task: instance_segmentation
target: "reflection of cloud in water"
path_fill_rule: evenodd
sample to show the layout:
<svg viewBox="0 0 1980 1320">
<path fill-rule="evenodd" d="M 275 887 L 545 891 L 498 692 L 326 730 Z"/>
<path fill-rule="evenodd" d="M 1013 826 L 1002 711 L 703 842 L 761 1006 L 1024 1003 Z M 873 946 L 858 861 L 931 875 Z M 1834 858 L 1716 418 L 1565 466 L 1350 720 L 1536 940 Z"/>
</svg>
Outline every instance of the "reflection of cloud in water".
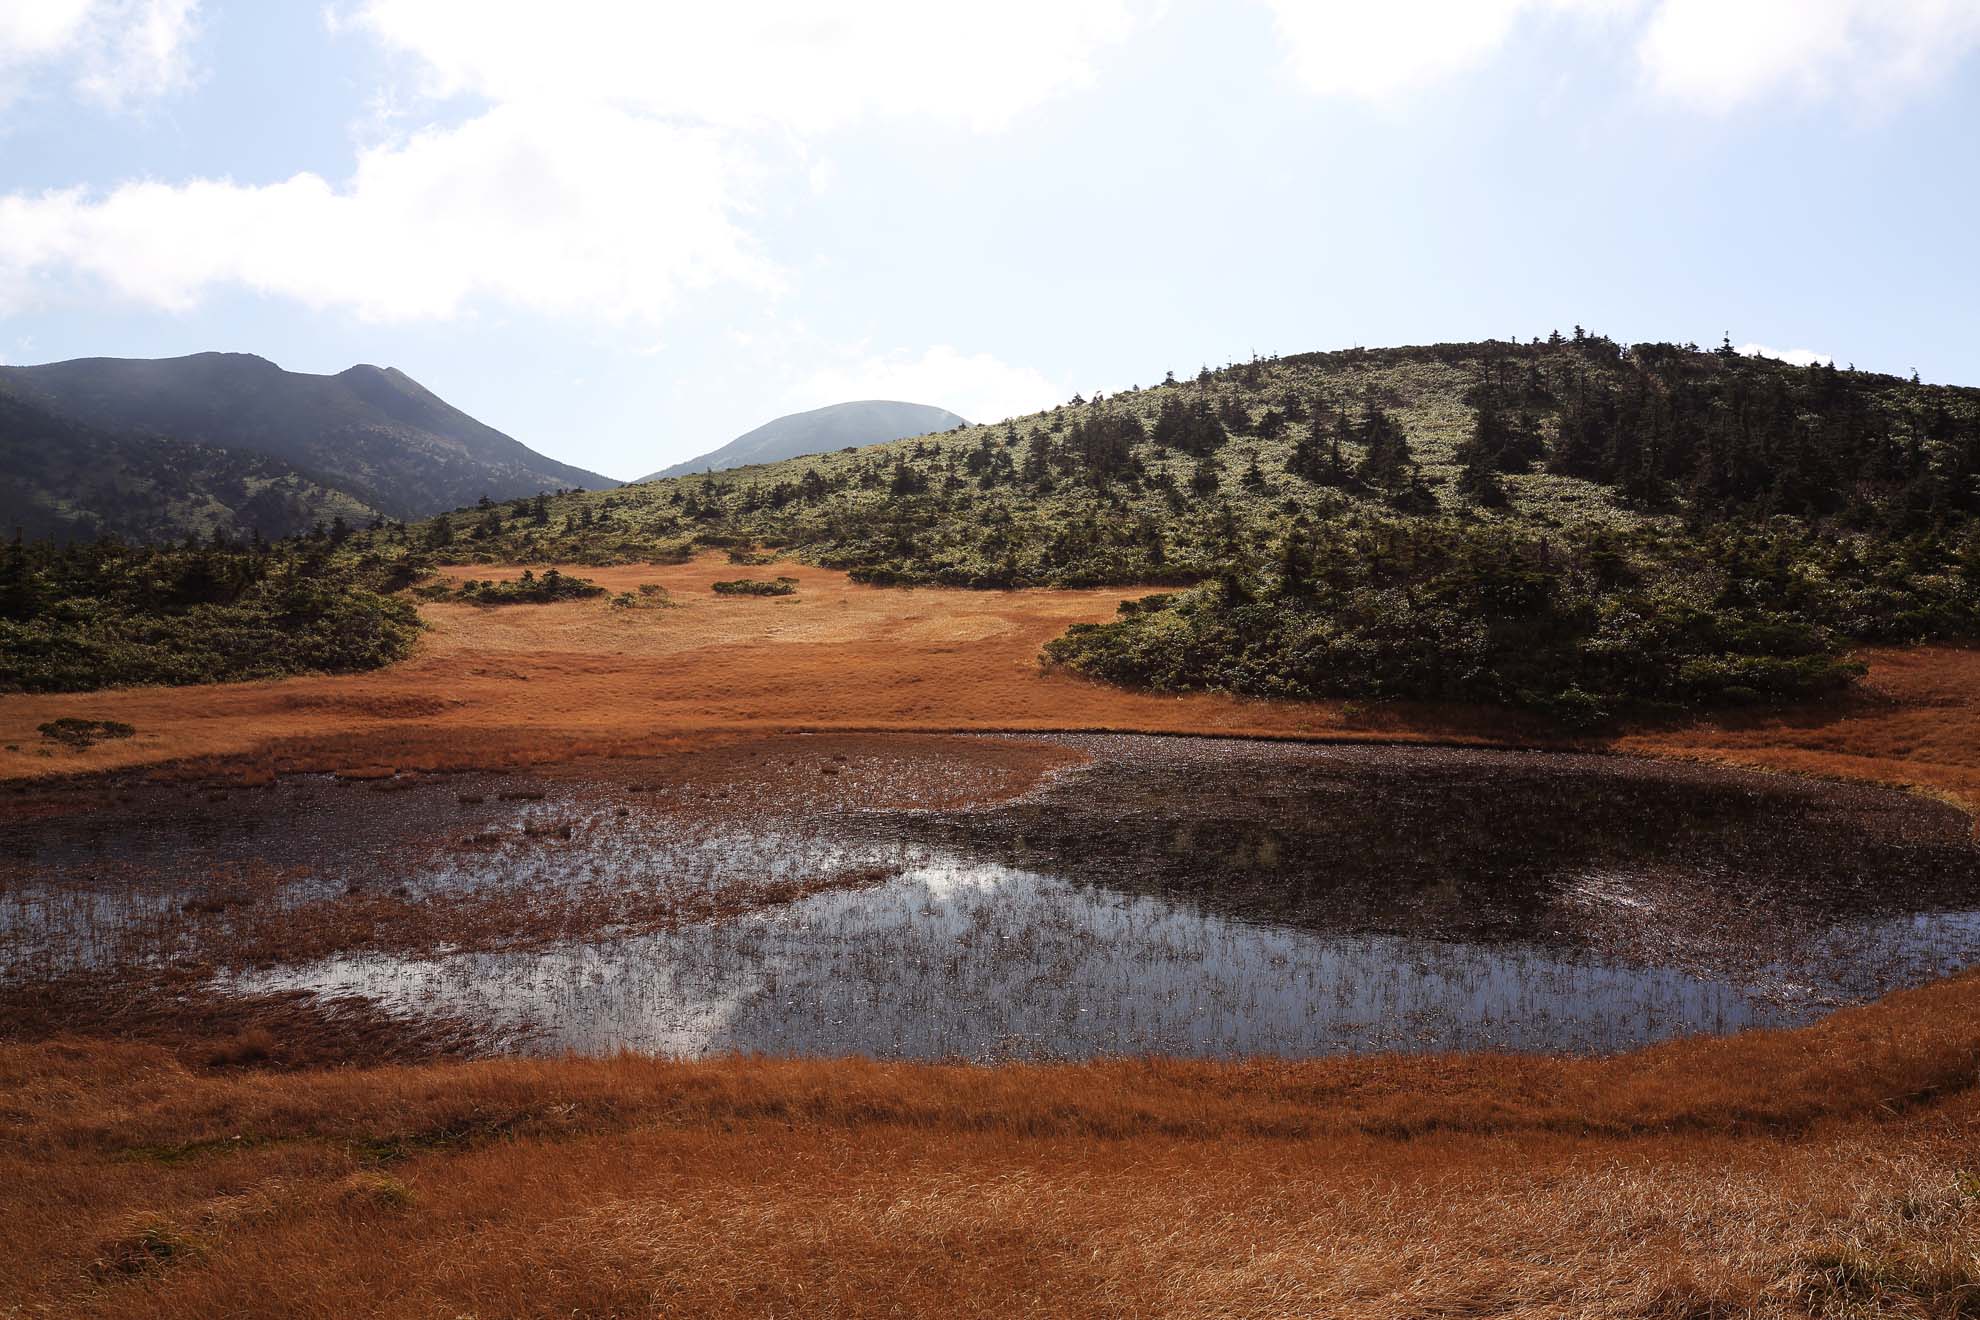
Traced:
<svg viewBox="0 0 1980 1320">
<path fill-rule="evenodd" d="M 536 953 L 465 954 L 427 960 L 363 956 L 240 977 L 239 989 L 299 988 L 376 998 L 392 1009 L 464 1015 L 502 1034 L 529 1028 L 534 1048 L 599 1053 L 621 1048 L 685 1056 L 728 1051 L 916 1057 L 1060 1057 L 1138 1053 L 1307 1055 L 1344 1049 L 1561 1048 L 1612 1050 L 1676 1034 L 1799 1020 L 1799 1015 L 1728 986 L 1669 969 L 1631 968 L 1521 944 L 1450 943 L 1379 935 L 1326 935 L 1232 920 L 1162 900 L 1122 894 L 1001 867 L 941 862 L 872 890 L 824 894 L 744 920 Z"/>
<path fill-rule="evenodd" d="M 793 809 L 773 792 L 724 787 L 471 776 L 384 794 L 310 777 L 211 805 L 194 786 L 130 785 L 114 810 L 23 821 L 0 833 L 0 985 L 53 981 L 70 972 L 148 977 L 170 962 L 234 968 L 365 937 L 336 927 L 365 903 L 403 900 L 436 918 L 431 937 L 501 942 L 568 932 L 565 946 L 414 959 L 367 954 L 235 977 L 241 987 L 306 986 L 484 1022 L 493 1044 L 522 1035 L 544 1048 L 1004 1057 L 1143 1052 L 1304 1054 L 1367 1047 L 1609 1049 L 1682 1032 L 1810 1020 L 1827 1008 L 1926 980 L 1980 957 L 1980 866 L 1958 813 L 1899 794 L 1609 758 L 1131 738 L 1066 738 L 1094 758 L 1008 802 L 917 812 Z M 874 889 L 836 891 L 722 923 L 635 937 L 628 932 L 768 899 L 767 884 L 823 884 L 870 869 L 903 875 Z M 418 921 L 381 947 L 423 948 Z"/>
<path fill-rule="evenodd" d="M 944 860 L 917 867 L 899 877 L 899 882 L 905 886 L 919 885 L 932 900 L 948 900 L 988 894 L 1013 883 L 1035 882 L 1038 878 L 1029 873 L 994 864 L 976 864 L 963 861 Z"/>
</svg>

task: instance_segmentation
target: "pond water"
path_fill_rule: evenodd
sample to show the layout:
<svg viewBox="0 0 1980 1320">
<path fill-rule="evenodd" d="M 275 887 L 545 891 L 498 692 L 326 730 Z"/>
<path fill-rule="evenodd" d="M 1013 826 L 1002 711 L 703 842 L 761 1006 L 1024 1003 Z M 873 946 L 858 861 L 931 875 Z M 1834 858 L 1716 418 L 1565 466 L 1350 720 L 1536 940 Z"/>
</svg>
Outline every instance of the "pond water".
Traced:
<svg viewBox="0 0 1980 1320">
<path fill-rule="evenodd" d="M 991 1060 L 1157 1052 L 1183 1055 L 1306 1054 L 1377 1048 L 1615 1049 L 1681 1032 L 1798 1021 L 1802 1011 L 1678 969 L 1619 965 L 1533 945 L 1447 942 L 1375 934 L 1319 935 L 1286 926 L 1238 921 L 1194 907 L 990 865 L 948 862 L 918 867 L 875 889 L 822 894 L 746 919 L 531 952 L 462 954 L 434 959 L 355 955 L 242 976 L 240 988 L 357 994 L 399 1010 L 471 1017 L 536 1049 L 702 1055 L 727 1051 Z"/>
<path fill-rule="evenodd" d="M 1002 805 L 955 811 L 833 810 L 759 802 L 724 808 L 658 799 L 612 779 L 537 782 L 461 780 L 380 798 L 306 783 L 278 822 L 192 825 L 183 810 L 134 802 L 124 828 L 52 824 L 14 846 L 0 917 L 0 978 L 195 961 L 228 993 L 301 992 L 475 1024 L 490 1047 L 535 1052 L 773 1053 L 994 1060 L 1150 1053 L 1207 1056 L 1475 1048 L 1607 1052 L 1681 1034 L 1804 1023 L 1835 1007 L 1939 976 L 1980 957 L 1980 859 L 1960 812 L 1904 794 L 1605 757 L 1421 749 L 1306 747 L 1198 739 L 1064 738 L 1091 760 Z M 191 876 L 278 862 L 287 868 L 254 904 L 203 914 Z M 336 915 L 386 885 L 413 919 L 445 911 L 418 940 Z M 478 847 L 435 847 L 437 815 L 456 846 L 464 813 Z"/>
</svg>

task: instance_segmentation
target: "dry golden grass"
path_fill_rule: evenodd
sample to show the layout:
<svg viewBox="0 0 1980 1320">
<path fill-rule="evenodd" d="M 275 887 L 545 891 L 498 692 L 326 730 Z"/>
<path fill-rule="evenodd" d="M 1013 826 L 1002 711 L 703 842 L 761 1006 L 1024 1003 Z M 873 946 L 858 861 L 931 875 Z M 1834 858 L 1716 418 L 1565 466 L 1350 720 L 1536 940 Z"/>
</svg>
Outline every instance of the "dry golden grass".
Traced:
<svg viewBox="0 0 1980 1320">
<path fill-rule="evenodd" d="M 975 1068 L 843 1061 L 526 1060 L 287 1072 L 240 1070 L 284 1049 L 282 1016 L 255 1017 L 208 1063 L 157 1046 L 89 1040 L 0 1047 L 0 1317 L 845 1315 L 1562 1316 L 1963 1316 L 1980 1314 L 1980 979 L 1967 975 L 1795 1031 L 1679 1042 L 1604 1061 L 1485 1056 Z M 428 605 L 430 632 L 415 659 L 383 674 L 199 689 L 0 699 L 0 779 L 213 758 L 251 779 L 276 768 L 385 769 L 546 762 L 599 753 L 738 755 L 736 734 L 792 728 L 1097 728 L 1472 741 L 1529 740 L 1534 733 L 1489 714 L 1141 696 L 1037 670 L 1037 645 L 1072 621 L 1105 618 L 1122 592 L 882 592 L 804 567 L 795 598 L 726 600 L 707 591 L 728 564 L 583 571 L 617 590 L 661 582 L 680 608 L 614 612 L 600 602 L 500 610 Z M 1980 806 L 1980 651 L 1875 652 L 1866 695 L 1821 711 L 1626 733 L 1617 748 L 1901 783 Z M 34 726 L 65 714 L 136 724 L 138 739 L 42 757 Z M 984 764 L 958 792 L 1003 791 L 1039 765 Z"/>
<path fill-rule="evenodd" d="M 0 780 L 208 757 L 283 756 L 298 765 L 329 769 L 432 764 L 488 765 L 589 753 L 637 752 L 686 734 L 801 729 L 945 730 L 1106 728 L 1318 735 L 1466 737 L 1507 730 L 1502 718 L 1468 712 L 1418 716 L 1423 730 L 1355 724 L 1339 706 L 1275 704 L 1207 694 L 1183 697 L 1136 694 L 1039 669 L 1039 648 L 1071 623 L 1109 618 L 1127 590 L 986 592 L 862 587 L 835 571 L 781 564 L 774 570 L 800 579 L 799 593 L 787 598 L 719 597 L 709 585 L 736 572 L 726 560 L 708 559 L 675 567 L 567 568 L 620 592 L 649 582 L 667 586 L 675 608 L 615 611 L 603 599 L 499 609 L 447 603 L 420 606 L 429 629 L 412 659 L 380 673 L 187 688 L 0 697 Z M 120 719 L 135 726 L 138 736 L 82 751 L 55 751 L 35 732 L 39 723 L 63 716 Z"/>
<path fill-rule="evenodd" d="M 796 596 L 772 599 L 718 597 L 709 586 L 735 570 L 721 557 L 675 566 L 566 567 L 621 592 L 649 582 L 667 587 L 675 608 L 616 611 L 602 600 L 491 609 L 461 604 L 423 604 L 428 631 L 413 659 L 380 673 L 202 687 L 0 697 L 0 781 L 151 764 L 226 762 L 234 773 L 283 768 L 383 773 L 392 768 L 470 768 L 553 762 L 591 755 L 646 754 L 721 734 L 806 729 L 951 731 L 977 729 L 1191 732 L 1362 740 L 1546 744 L 1549 732 L 1498 711 L 1247 700 L 1217 694 L 1163 695 L 1130 692 L 1039 668 L 1038 648 L 1072 622 L 1104 620 L 1132 589 L 999 592 L 861 587 L 834 570 L 779 564 L 801 582 Z M 1864 652 L 1872 671 L 1863 693 L 1837 704 L 1780 715 L 1736 716 L 1621 732 L 1604 741 L 1615 750 L 1706 759 L 1916 787 L 1980 811 L 1980 648 L 1941 646 Z M 124 720 L 138 735 L 78 751 L 51 747 L 35 729 L 60 716 Z"/>
<path fill-rule="evenodd" d="M 1980 1180 L 1974 1179 L 1980 979 L 1960 978 L 1791 1032 L 1677 1043 L 1612 1060 L 1469 1057 L 1218 1064 L 1146 1061 L 994 1069 L 858 1062 L 514 1061 L 309 1074 L 206 1074 L 142 1046 L 76 1043 L 0 1049 L 0 1291 L 19 1315 L 194 1316 L 945 1315 L 949 1314 L 1475 1316 L 1968 1315 L 1980 1296 Z"/>
</svg>

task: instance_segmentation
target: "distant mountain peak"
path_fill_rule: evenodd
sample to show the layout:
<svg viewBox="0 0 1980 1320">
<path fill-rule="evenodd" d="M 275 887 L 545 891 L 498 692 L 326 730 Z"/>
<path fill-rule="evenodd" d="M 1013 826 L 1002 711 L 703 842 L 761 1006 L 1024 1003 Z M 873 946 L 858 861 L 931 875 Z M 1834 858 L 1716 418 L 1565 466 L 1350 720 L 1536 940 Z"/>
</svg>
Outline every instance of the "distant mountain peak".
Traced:
<svg viewBox="0 0 1980 1320">
<path fill-rule="evenodd" d="M 762 463 L 944 431 L 968 423 L 958 414 L 930 405 L 893 400 L 854 400 L 777 417 L 708 453 L 637 479 L 647 481 Z"/>
<path fill-rule="evenodd" d="M 0 462 L 0 477 L 26 478 L 29 447 L 41 433 L 52 443 L 60 420 L 88 429 L 95 452 L 110 464 L 118 448 L 175 443 L 222 455 L 255 455 L 256 483 L 285 470 L 357 507 L 397 518 L 413 518 L 472 504 L 483 495 L 505 500 L 566 487 L 605 488 L 618 484 L 607 477 L 549 459 L 448 403 L 396 368 L 360 363 L 331 376 L 289 371 L 256 354 L 204 352 L 168 359 L 87 358 L 25 367 L 0 367 L 0 392 L 32 406 L 12 413 L 18 434 L 0 434 L 0 456 L 14 454 L 19 473 Z M 38 462 L 34 468 L 53 508 L 94 480 L 80 469 L 57 480 Z M 212 486 L 212 506 L 241 510 L 246 500 L 233 484 Z M 237 474 L 251 469 L 201 457 L 208 470 Z M 156 455 L 135 463 L 149 472 L 159 464 Z M 185 502 L 195 505 L 199 491 L 186 491 Z"/>
</svg>

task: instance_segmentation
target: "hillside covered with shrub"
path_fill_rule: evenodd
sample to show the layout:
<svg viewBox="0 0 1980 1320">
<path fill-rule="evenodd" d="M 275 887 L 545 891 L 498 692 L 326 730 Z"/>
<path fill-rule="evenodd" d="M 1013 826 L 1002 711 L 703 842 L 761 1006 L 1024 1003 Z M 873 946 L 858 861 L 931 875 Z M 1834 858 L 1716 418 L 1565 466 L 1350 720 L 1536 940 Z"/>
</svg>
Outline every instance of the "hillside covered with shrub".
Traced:
<svg viewBox="0 0 1980 1320">
<path fill-rule="evenodd" d="M 759 561 L 770 550 L 884 585 L 983 588 L 1115 585 L 1168 588 L 1126 603 L 1116 622 L 1077 629 L 1048 647 L 1049 660 L 1109 681 L 1163 689 L 1216 688 L 1264 696 L 1402 698 L 1512 703 L 1580 723 L 1632 709 L 1807 699 L 1849 683 L 1853 644 L 1973 636 L 1980 628 L 1980 391 L 1828 366 L 1803 367 L 1690 345 L 1622 344 L 1578 329 L 1543 339 L 1320 353 L 1244 362 L 988 425 L 701 476 L 481 504 L 420 522 L 315 530 L 280 551 L 334 566 L 342 592 L 417 581 L 431 565 L 674 562 L 711 547 Z"/>
<path fill-rule="evenodd" d="M 1980 392 L 1829 366 L 1804 367 L 1688 345 L 1625 345 L 1579 330 L 1541 340 L 1321 353 L 1249 362 L 984 426 L 701 477 L 486 507 L 372 535 L 375 549 L 470 561 L 607 563 L 678 558 L 700 547 L 769 546 L 878 584 L 1007 587 L 1135 584 L 1175 588 L 1052 645 L 1051 659 L 1111 681 L 1165 688 L 1213 687 L 1260 695 L 1398 697 L 1513 703 L 1587 720 L 1624 708 L 1809 698 L 1849 682 L 1851 643 L 1971 636 L 1980 617 Z"/>
</svg>

